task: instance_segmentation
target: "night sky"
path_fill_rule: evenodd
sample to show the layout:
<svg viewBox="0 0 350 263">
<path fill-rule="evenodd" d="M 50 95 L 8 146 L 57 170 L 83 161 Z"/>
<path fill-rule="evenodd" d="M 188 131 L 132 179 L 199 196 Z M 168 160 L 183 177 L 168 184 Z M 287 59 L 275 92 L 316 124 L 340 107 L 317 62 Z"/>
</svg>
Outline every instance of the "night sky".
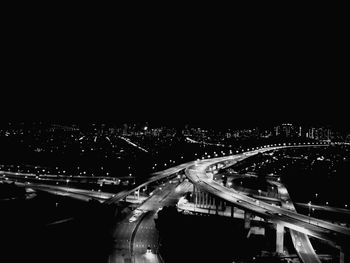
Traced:
<svg viewBox="0 0 350 263">
<path fill-rule="evenodd" d="M 3 72 L 4 77 L 1 98 L 1 121 L 22 120 L 83 121 L 109 121 L 114 122 L 150 121 L 155 123 L 175 125 L 192 124 L 231 127 L 267 125 L 283 122 L 292 122 L 304 124 L 329 124 L 347 127 L 349 118 L 348 94 L 346 92 L 349 86 L 347 63 L 348 50 L 344 35 L 328 27 L 324 27 L 316 32 L 314 27 L 299 34 L 299 31 L 278 31 L 279 35 L 271 34 L 233 40 L 226 35 L 200 41 L 192 38 L 180 39 L 168 38 L 157 41 L 147 38 L 136 41 L 124 40 L 117 45 L 111 40 L 104 43 L 103 39 L 85 42 L 74 39 L 68 42 L 59 38 L 47 39 L 39 45 L 14 42 Z"/>
<path fill-rule="evenodd" d="M 347 101 L 347 94 L 341 93 L 336 96 L 334 87 L 328 92 L 316 89 L 296 88 L 288 85 L 274 89 L 245 87 L 234 83 L 225 87 L 201 81 L 200 87 L 177 87 L 164 85 L 160 88 L 148 87 L 143 90 L 135 88 L 102 88 L 93 85 L 82 89 L 60 88 L 51 88 L 26 91 L 19 96 L 14 93 L 10 99 L 2 102 L 3 113 L 0 119 L 13 121 L 30 120 L 75 121 L 87 122 L 104 121 L 120 123 L 138 121 L 148 121 L 155 124 L 162 124 L 178 126 L 185 124 L 220 127 L 265 126 L 286 122 L 315 125 L 324 124 L 347 126 L 349 119 L 349 105 Z"/>
</svg>

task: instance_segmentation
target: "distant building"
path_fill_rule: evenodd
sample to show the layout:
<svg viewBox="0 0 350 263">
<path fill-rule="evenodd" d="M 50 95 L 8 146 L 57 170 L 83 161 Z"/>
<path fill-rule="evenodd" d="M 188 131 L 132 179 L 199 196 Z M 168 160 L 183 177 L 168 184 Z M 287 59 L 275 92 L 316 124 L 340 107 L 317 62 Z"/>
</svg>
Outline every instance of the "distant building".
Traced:
<svg viewBox="0 0 350 263">
<path fill-rule="evenodd" d="M 287 138 L 290 137 L 294 137 L 298 136 L 298 131 L 296 127 L 289 123 L 285 123 L 281 125 L 279 125 L 274 127 L 274 135 L 277 136 L 282 136 Z"/>
<path fill-rule="evenodd" d="M 285 137 L 291 137 L 291 132 L 293 127 L 292 124 L 286 123 L 288 124 L 282 124 L 282 128 L 283 134 Z"/>
<path fill-rule="evenodd" d="M 77 127 L 73 125 L 74 126 L 67 126 L 63 125 L 53 124 L 50 129 L 51 132 L 52 130 L 52 132 L 57 130 L 61 130 L 69 132 L 75 131 L 79 131 L 79 127 L 78 129 Z"/>
<path fill-rule="evenodd" d="M 319 140 L 330 140 L 331 138 L 331 131 L 329 128 L 321 127 L 316 128 L 314 127 L 310 127 L 307 134 L 307 138 Z"/>
<path fill-rule="evenodd" d="M 128 133 L 128 126 L 129 125 L 125 124 L 123 126 L 123 132 L 122 133 L 123 135 L 127 135 Z"/>
<path fill-rule="evenodd" d="M 280 134 L 280 126 L 276 126 L 275 128 L 274 126 L 274 132 L 275 136 L 279 136 Z"/>
</svg>

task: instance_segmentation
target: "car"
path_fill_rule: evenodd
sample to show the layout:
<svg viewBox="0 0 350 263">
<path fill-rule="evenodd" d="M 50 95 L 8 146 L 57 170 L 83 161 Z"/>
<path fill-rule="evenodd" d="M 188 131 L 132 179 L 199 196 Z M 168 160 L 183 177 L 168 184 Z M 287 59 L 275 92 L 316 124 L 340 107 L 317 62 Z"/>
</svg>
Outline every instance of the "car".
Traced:
<svg viewBox="0 0 350 263">
<path fill-rule="evenodd" d="M 149 246 L 148 244 L 146 253 L 151 253 L 152 252 L 150 244 Z"/>
<path fill-rule="evenodd" d="M 137 217 L 136 216 L 132 216 L 129 220 L 129 222 L 133 222 L 137 220 Z"/>
<path fill-rule="evenodd" d="M 297 246 L 301 246 L 301 242 L 299 241 L 297 241 Z"/>
<path fill-rule="evenodd" d="M 275 213 L 275 215 L 282 216 L 282 214 L 280 213 Z"/>
<path fill-rule="evenodd" d="M 189 215 L 193 215 L 193 213 L 187 210 L 183 210 L 183 214 Z"/>
<path fill-rule="evenodd" d="M 135 209 L 133 213 L 136 217 L 137 216 L 141 215 L 144 211 L 140 209 Z"/>
</svg>

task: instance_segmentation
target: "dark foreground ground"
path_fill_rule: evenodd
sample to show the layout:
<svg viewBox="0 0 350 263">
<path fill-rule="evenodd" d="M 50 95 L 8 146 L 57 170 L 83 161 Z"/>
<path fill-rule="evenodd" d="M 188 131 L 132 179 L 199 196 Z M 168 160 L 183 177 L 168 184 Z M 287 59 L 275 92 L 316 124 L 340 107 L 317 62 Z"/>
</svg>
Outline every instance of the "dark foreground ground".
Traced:
<svg viewBox="0 0 350 263">
<path fill-rule="evenodd" d="M 177 212 L 174 208 L 166 209 L 165 207 L 158 217 L 157 226 L 160 232 L 161 242 L 161 255 L 166 263 L 179 262 L 251 262 L 255 256 L 256 258 L 254 262 L 280 262 L 274 257 L 275 245 L 275 231 L 272 225 L 263 223 L 265 227 L 265 236 L 261 235 L 251 235 L 247 238 L 248 230 L 244 229 L 242 220 L 215 216 L 205 216 L 183 215 Z M 264 261 L 257 259 L 263 250 L 271 256 Z M 291 247 L 291 242 L 289 235 L 285 234 L 285 241 L 286 247 Z"/>
<path fill-rule="evenodd" d="M 21 199 L 4 200 L 0 201 L 0 209 L 1 213 L 0 220 L 1 231 L 0 240 L 0 262 L 4 263 L 11 262 L 105 262 L 113 243 L 109 233 L 110 233 L 111 220 L 113 217 L 112 209 L 95 202 L 80 202 L 62 198 L 55 197 L 45 194 L 41 194 L 29 200 Z M 53 223 L 62 220 L 64 220 L 60 223 Z"/>
</svg>

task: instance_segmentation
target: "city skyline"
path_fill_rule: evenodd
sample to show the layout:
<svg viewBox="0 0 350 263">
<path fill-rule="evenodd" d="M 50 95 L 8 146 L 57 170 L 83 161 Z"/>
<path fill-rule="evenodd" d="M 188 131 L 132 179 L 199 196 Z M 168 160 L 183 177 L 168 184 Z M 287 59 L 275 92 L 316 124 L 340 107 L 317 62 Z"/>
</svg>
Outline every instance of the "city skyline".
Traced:
<svg viewBox="0 0 350 263">
<path fill-rule="evenodd" d="M 35 262 L 47 262 L 46 254 L 51 255 L 60 250 L 58 261 L 76 258 L 88 262 L 121 262 L 144 259 L 148 262 L 191 262 L 214 262 L 231 262 L 241 258 L 245 262 L 253 262 L 258 258 L 270 263 L 273 258 L 282 262 L 285 257 L 299 258 L 301 262 L 317 262 L 325 255 L 342 263 L 348 257 L 349 221 L 349 196 L 347 180 L 350 161 L 349 156 L 350 134 L 340 132 L 328 126 L 315 127 L 285 122 L 263 128 L 244 128 L 214 129 L 189 124 L 181 127 L 155 125 L 152 121 L 144 122 L 121 122 L 120 126 L 112 123 L 95 122 L 73 123 L 53 121 L 13 122 L 0 125 L 0 144 L 4 150 L 0 153 L 0 182 L 3 210 L 3 223 L 9 231 L 1 238 L 7 251 L 30 251 Z M 24 236 L 35 236 L 31 245 L 19 246 L 17 240 Z M 210 240 L 217 240 L 208 253 L 202 254 L 203 249 Z M 229 243 L 220 241 L 223 235 L 238 237 L 236 241 Z M 333 244 L 323 249 L 319 247 L 325 239 Z M 36 211 L 30 208 L 33 203 L 38 205 Z M 16 237 L 15 242 L 7 242 L 12 236 Z M 207 224 L 215 227 L 205 231 Z M 59 233 L 54 233 L 50 229 L 60 229 Z M 179 253 L 178 244 L 184 246 Z M 293 242 L 284 242 L 288 237 Z M 226 229 L 235 230 L 229 234 Z"/>
<path fill-rule="evenodd" d="M 331 19 L 327 13 L 314 11 L 323 17 L 305 21 L 297 14 L 287 22 L 251 23 L 249 19 L 235 21 L 230 30 L 200 21 L 181 27 L 182 17 L 173 19 L 177 25 L 167 25 L 152 18 L 153 22 L 114 19 L 117 23 L 103 19 L 105 26 L 80 20 L 78 25 L 70 22 L 63 13 L 54 24 L 34 16 L 23 23 L 14 16 L 6 23 L 3 53 L 3 84 L 0 103 L 0 223 L 3 227 L 0 237 L 0 262 L 38 262 L 175 263 L 197 262 L 240 263 L 289 262 L 297 263 L 350 262 L 350 193 L 349 189 L 350 159 L 350 136 L 347 58 L 349 54 L 343 19 Z"/>
<path fill-rule="evenodd" d="M 0 123 L 0 128 L 5 127 L 27 126 L 31 126 L 52 125 L 80 128 L 84 129 L 85 128 L 89 129 L 95 126 L 98 128 L 104 127 L 111 128 L 121 128 L 125 126 L 131 127 L 135 130 L 161 128 L 184 130 L 188 128 L 198 128 L 227 131 L 230 130 L 251 129 L 272 130 L 279 126 L 289 125 L 294 126 L 295 129 L 301 127 L 303 130 L 313 128 L 317 129 L 320 128 L 325 128 L 341 132 L 349 132 L 345 122 L 344 125 L 338 123 L 324 122 L 288 121 L 253 122 L 251 123 L 242 122 L 232 123 L 224 123 L 222 124 L 217 121 L 212 121 L 202 122 L 198 121 L 194 122 L 176 121 L 170 120 L 166 121 L 156 120 L 121 121 L 123 120 L 117 121 L 110 120 L 106 121 L 98 120 L 74 120 L 68 121 L 46 120 L 16 120 L 6 121 L 2 120 Z"/>
</svg>

